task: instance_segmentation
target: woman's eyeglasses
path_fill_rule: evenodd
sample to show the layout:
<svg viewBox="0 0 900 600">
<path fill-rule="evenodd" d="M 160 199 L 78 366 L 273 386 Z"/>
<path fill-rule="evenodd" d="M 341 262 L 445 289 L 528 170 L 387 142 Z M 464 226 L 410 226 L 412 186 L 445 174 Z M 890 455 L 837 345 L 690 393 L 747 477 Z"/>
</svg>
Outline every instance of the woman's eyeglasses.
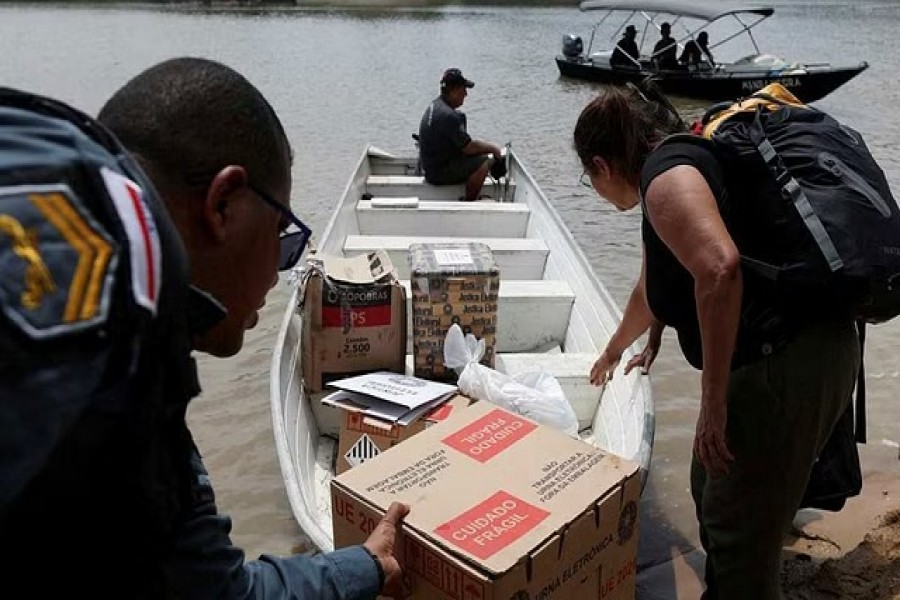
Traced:
<svg viewBox="0 0 900 600">
<path fill-rule="evenodd" d="M 286 230 L 280 233 L 280 248 L 279 271 L 291 270 L 298 262 L 307 246 L 312 232 L 288 207 L 274 199 L 270 195 L 253 185 L 248 183 L 249 188 L 266 203 L 281 213 L 289 224 Z"/>
</svg>

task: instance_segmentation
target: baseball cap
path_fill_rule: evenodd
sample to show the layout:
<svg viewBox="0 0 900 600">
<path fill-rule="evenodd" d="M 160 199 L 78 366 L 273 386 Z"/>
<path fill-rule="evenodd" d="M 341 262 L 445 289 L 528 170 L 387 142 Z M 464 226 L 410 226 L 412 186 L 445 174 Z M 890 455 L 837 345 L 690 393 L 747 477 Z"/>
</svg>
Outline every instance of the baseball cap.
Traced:
<svg viewBox="0 0 900 600">
<path fill-rule="evenodd" d="M 442 89 L 446 87 L 464 86 L 468 88 L 474 87 L 474 83 L 464 77 L 460 69 L 456 68 L 450 68 L 445 70 L 440 83 Z"/>
</svg>

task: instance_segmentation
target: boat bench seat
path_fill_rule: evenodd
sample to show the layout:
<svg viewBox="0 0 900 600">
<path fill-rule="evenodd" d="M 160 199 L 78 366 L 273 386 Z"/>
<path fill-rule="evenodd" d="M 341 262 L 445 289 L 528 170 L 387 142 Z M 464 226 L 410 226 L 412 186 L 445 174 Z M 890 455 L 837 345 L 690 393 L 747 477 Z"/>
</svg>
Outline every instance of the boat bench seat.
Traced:
<svg viewBox="0 0 900 600">
<path fill-rule="evenodd" d="M 568 283 L 561 280 L 501 280 L 498 296 L 497 330 L 496 347 L 497 352 L 537 352 L 551 346 L 559 346 L 564 340 L 575 295 Z M 410 339 L 408 352 L 412 351 L 412 337 L 416 324 L 413 315 L 410 282 L 404 279 L 403 283 L 407 293 L 408 335 Z"/>
<path fill-rule="evenodd" d="M 465 184 L 439 185 L 433 185 L 426 182 L 424 176 L 410 175 L 369 175 L 366 180 L 366 192 L 376 197 L 407 197 L 414 196 L 424 201 L 439 200 L 447 201 L 451 200 L 456 201 L 465 195 Z M 480 193 L 496 197 L 502 192 L 499 186 L 495 185 L 494 180 L 488 176 Z M 516 183 L 510 180 L 508 190 L 507 199 L 514 198 Z"/>
<path fill-rule="evenodd" d="M 510 375 L 531 371 L 545 372 L 555 377 L 559 383 L 579 422 L 579 428 L 591 427 L 603 388 L 594 386 L 589 381 L 590 369 L 600 354 L 551 352 L 543 353 L 501 353 L 496 356 L 494 369 Z M 413 355 L 407 353 L 406 364 L 406 372 L 410 375 L 414 373 Z"/>
<path fill-rule="evenodd" d="M 360 200 L 355 208 L 361 234 L 396 235 L 416 235 L 425 232 L 435 232 L 446 236 L 489 237 L 525 237 L 531 210 L 525 203 L 484 201 L 471 202 L 449 201 L 436 201 L 420 202 L 418 197 L 376 197 L 369 200 Z"/>
<path fill-rule="evenodd" d="M 408 257 L 408 248 L 412 243 L 445 243 L 478 242 L 489 246 L 499 267 L 501 280 L 533 280 L 542 278 L 549 250 L 545 242 L 537 238 L 504 238 L 405 236 L 347 235 L 345 239 L 343 250 L 346 256 L 352 256 L 381 249 L 387 252 L 396 270 L 399 279 L 408 279 L 410 275 L 410 267 Z"/>
<path fill-rule="evenodd" d="M 528 371 L 539 371 L 549 373 L 557 379 L 575 413 L 581 428 L 591 425 L 603 388 L 592 385 L 589 380 L 590 369 L 598 358 L 599 353 L 501 353 L 496 357 L 495 368 L 499 371 L 512 375 Z"/>
</svg>

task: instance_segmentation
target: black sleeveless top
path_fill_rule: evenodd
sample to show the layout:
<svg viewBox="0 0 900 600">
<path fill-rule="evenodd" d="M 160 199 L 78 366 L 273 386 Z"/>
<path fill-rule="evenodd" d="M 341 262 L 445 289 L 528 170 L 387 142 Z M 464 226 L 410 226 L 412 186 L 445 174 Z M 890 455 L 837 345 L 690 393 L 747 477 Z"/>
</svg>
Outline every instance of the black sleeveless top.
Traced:
<svg viewBox="0 0 900 600">
<path fill-rule="evenodd" d="M 678 260 L 656 233 L 647 217 L 645 209 L 642 227 L 646 261 L 646 292 L 649 308 L 657 319 L 676 330 L 683 354 L 690 364 L 698 369 L 702 369 L 702 345 L 692 275 Z M 738 337 L 732 361 L 732 369 L 759 360 L 787 342 L 798 329 L 798 321 L 775 304 L 767 283 L 751 270 L 744 269 L 742 273 L 744 284 Z M 725 225 L 740 251 L 749 234 L 738 226 L 742 221 L 740 211 L 740 188 L 726 186 L 726 170 L 707 147 L 687 141 L 678 141 L 663 145 L 650 155 L 642 170 L 640 184 L 640 190 L 642 199 L 651 182 L 658 176 L 676 166 L 688 165 L 697 169 L 705 179 L 715 198 Z"/>
</svg>

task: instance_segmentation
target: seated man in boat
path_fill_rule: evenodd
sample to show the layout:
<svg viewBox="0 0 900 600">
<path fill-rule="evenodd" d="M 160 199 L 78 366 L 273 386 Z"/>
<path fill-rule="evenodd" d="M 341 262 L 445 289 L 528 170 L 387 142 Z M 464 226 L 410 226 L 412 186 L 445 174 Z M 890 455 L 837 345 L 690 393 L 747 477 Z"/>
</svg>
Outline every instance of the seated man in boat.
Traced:
<svg viewBox="0 0 900 600">
<path fill-rule="evenodd" d="M 440 82 L 440 94 L 427 108 L 420 122 L 419 139 L 420 162 L 427 182 L 436 185 L 466 184 L 464 200 L 471 201 L 478 199 L 485 180 L 489 173 L 497 179 L 505 175 L 505 164 L 501 149 L 495 145 L 474 139 L 468 134 L 466 115 L 457 109 L 463 104 L 468 92 L 474 86 L 473 82 L 465 78 L 458 68 L 450 68 L 445 71 Z"/>
<path fill-rule="evenodd" d="M 251 561 L 230 538 L 232 519 L 219 512 L 210 479 L 186 421 L 187 404 L 201 391 L 192 350 L 223 358 L 238 353 L 278 273 L 299 261 L 310 234 L 290 209 L 292 149 L 273 107 L 249 81 L 228 67 L 205 59 L 177 58 L 153 66 L 124 85 L 103 107 L 97 122 L 65 105 L 6 90 L 0 93 L 0 139 L 6 161 L 0 166 L 7 195 L 0 209 L 0 281 L 18 293 L 0 294 L 0 540 L 0 563 L 10 575 L 39 567 L 45 572 L 38 582 L 41 597 L 282 599 L 359 600 L 403 596 L 401 569 L 393 553 L 395 533 L 408 508 L 395 502 L 365 543 L 316 556 L 263 556 Z M 61 554 L 54 546 L 56 540 L 71 548 Z"/>
<path fill-rule="evenodd" d="M 704 56 L 710 67 L 715 67 L 715 62 L 708 45 L 708 34 L 705 30 L 698 34 L 696 40 L 691 40 L 687 42 L 681 55 L 679 61 L 682 65 L 700 67 L 704 61 Z"/>
<path fill-rule="evenodd" d="M 653 52 L 653 60 L 658 69 L 670 70 L 678 68 L 679 64 L 677 58 L 677 45 L 675 40 L 671 35 L 671 26 L 668 22 L 664 22 L 661 26 L 660 30 L 661 34 L 661 39 L 655 44 Z"/>
<path fill-rule="evenodd" d="M 612 67 L 619 68 L 627 68 L 636 69 L 640 68 L 639 58 L 640 52 L 636 42 L 637 30 L 634 25 L 628 25 L 625 30 L 622 37 L 616 45 L 610 58 L 610 63 Z"/>
</svg>

